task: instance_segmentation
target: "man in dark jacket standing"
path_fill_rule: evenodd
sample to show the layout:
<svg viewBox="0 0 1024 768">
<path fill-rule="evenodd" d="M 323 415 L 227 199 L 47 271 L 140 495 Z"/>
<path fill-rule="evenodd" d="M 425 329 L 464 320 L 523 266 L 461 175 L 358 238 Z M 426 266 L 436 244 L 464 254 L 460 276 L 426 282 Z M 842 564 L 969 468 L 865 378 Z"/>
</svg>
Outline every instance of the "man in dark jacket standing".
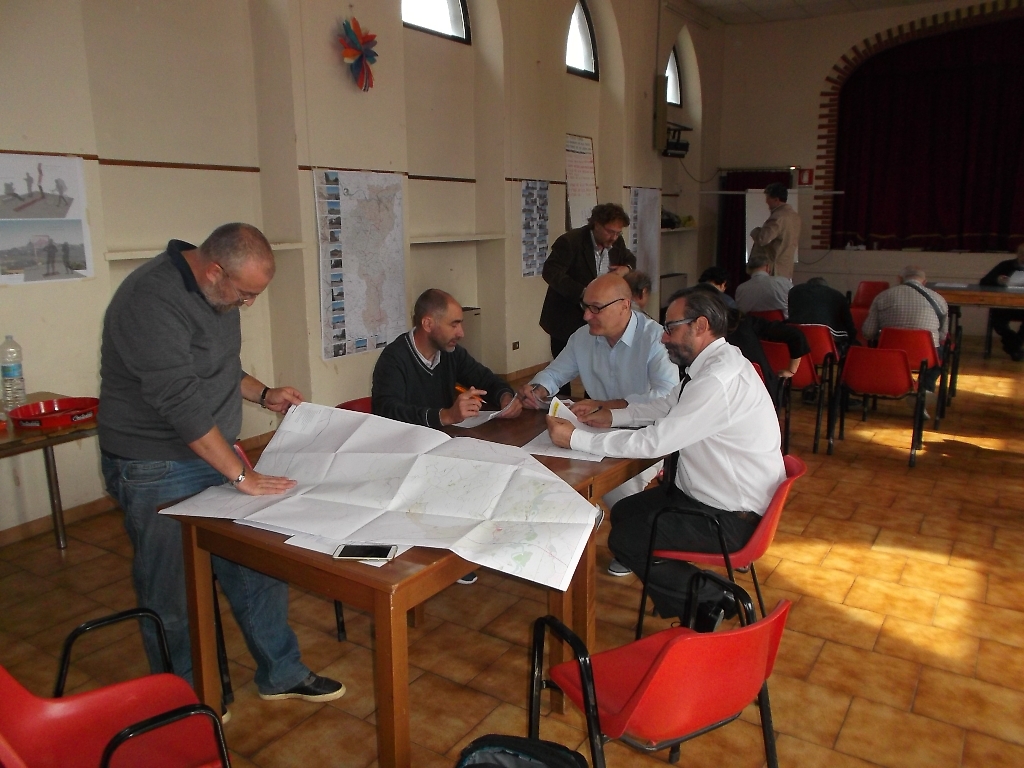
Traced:
<svg viewBox="0 0 1024 768">
<path fill-rule="evenodd" d="M 993 330 L 1000 335 L 1004 351 L 1015 361 L 1024 360 L 1024 311 L 1015 309 L 990 309 Z M 1015 258 L 1000 262 L 979 281 L 982 286 L 1005 286 L 1009 284 L 1011 276 L 1018 271 L 1024 271 L 1024 243 L 1018 247 Z M 1017 332 L 1010 329 L 1009 322 L 1021 322 Z"/>
<path fill-rule="evenodd" d="M 566 345 L 571 334 L 584 325 L 583 310 L 580 305 L 585 288 L 593 279 L 607 271 L 609 264 L 623 264 L 635 259 L 622 240 L 622 230 L 630 224 L 629 217 L 619 204 L 605 203 L 594 207 L 587 225 L 567 232 L 556 238 L 541 274 L 548 285 L 539 324 L 549 334 L 552 357 L 556 357 Z"/>
</svg>

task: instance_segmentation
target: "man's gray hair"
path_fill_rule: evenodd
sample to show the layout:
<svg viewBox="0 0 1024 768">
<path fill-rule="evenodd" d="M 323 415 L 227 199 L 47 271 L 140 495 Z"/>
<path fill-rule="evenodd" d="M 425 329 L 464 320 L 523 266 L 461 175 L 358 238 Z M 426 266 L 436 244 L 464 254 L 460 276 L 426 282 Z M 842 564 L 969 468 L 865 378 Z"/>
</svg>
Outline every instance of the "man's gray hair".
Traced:
<svg viewBox="0 0 1024 768">
<path fill-rule="evenodd" d="M 441 289 L 431 288 L 423 292 L 417 299 L 414 306 L 413 319 L 413 327 L 419 327 L 422 320 L 428 316 L 437 318 L 445 314 L 450 304 L 456 304 L 455 298 Z"/>
<path fill-rule="evenodd" d="M 746 266 L 746 270 L 749 274 L 758 269 L 768 267 L 770 263 L 770 260 L 767 254 L 761 249 L 755 249 L 751 253 Z"/>
<path fill-rule="evenodd" d="M 822 276 L 816 276 L 807 280 L 807 285 L 813 285 L 828 286 L 826 278 Z"/>
<path fill-rule="evenodd" d="M 921 267 L 914 265 L 908 265 L 903 268 L 900 273 L 901 280 L 912 280 L 924 283 L 926 279 L 926 275 L 924 271 Z"/>
<path fill-rule="evenodd" d="M 246 262 L 253 261 L 271 270 L 274 268 L 273 252 L 269 242 L 260 230 L 249 224 L 236 222 L 219 226 L 206 238 L 200 247 L 200 252 L 207 261 L 219 264 L 226 272 L 237 272 Z"/>
<path fill-rule="evenodd" d="M 696 319 L 702 316 L 707 319 L 712 334 L 717 338 L 724 337 L 728 331 L 729 308 L 721 297 L 721 293 L 715 289 L 707 290 L 708 286 L 700 284 L 678 290 L 669 299 L 668 306 L 680 299 L 687 301 L 683 319 Z"/>
</svg>

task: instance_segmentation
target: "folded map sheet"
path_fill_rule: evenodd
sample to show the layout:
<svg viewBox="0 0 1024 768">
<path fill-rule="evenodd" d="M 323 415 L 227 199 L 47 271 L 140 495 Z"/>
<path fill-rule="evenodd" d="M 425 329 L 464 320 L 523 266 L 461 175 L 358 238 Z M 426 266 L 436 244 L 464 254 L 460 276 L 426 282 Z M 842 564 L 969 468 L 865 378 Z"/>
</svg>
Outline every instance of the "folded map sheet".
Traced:
<svg viewBox="0 0 1024 768">
<path fill-rule="evenodd" d="M 290 409 L 256 466 L 257 472 L 294 478 L 298 485 L 283 495 L 250 497 L 227 485 L 211 488 L 163 512 L 168 514 L 222 518 L 288 535 L 305 534 L 344 543 L 379 543 L 447 548 L 471 562 L 562 590 L 567 589 L 595 522 L 595 507 L 523 449 L 471 438 L 452 438 L 439 431 L 361 413 L 305 403 Z"/>
</svg>

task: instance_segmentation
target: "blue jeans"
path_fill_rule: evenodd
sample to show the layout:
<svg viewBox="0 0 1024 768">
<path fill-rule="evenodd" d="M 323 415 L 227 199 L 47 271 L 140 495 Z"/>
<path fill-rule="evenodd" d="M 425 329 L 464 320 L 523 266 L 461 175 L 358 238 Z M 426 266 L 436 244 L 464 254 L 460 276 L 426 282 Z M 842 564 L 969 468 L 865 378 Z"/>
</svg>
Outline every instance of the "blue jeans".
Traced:
<svg viewBox="0 0 1024 768">
<path fill-rule="evenodd" d="M 102 465 L 107 491 L 119 504 L 125 515 L 125 526 L 134 548 L 133 579 L 139 605 L 154 610 L 160 617 L 165 627 L 174 672 L 192 683 L 192 665 L 180 523 L 156 512 L 160 506 L 195 494 L 209 487 L 224 484 L 224 477 L 203 460 L 157 461 L 119 459 L 103 454 Z M 301 662 L 297 639 L 287 622 L 288 604 L 288 585 L 283 582 L 216 556 L 212 560 L 213 569 L 234 613 L 249 649 L 257 664 L 255 680 L 259 692 L 266 694 L 282 692 L 301 683 L 311 671 Z M 159 648 L 156 634 L 146 622 L 143 626 L 143 641 L 152 670 L 161 669 Z"/>
</svg>

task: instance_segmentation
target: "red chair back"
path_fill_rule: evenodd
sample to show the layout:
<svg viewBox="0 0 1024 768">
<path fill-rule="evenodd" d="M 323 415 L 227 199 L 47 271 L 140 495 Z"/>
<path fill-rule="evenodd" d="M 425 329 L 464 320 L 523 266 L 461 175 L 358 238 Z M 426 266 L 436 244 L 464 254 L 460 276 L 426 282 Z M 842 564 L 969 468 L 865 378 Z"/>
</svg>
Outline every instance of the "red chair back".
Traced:
<svg viewBox="0 0 1024 768">
<path fill-rule="evenodd" d="M 786 318 L 784 314 L 781 310 L 765 310 L 763 311 L 752 311 L 745 314 L 747 314 L 761 318 L 769 321 L 780 322 L 784 322 Z"/>
<path fill-rule="evenodd" d="M 762 340 L 761 345 L 771 366 L 776 372 L 788 369 L 790 364 L 789 348 L 784 343 L 766 341 Z M 807 354 L 801 360 L 796 373 L 790 380 L 790 388 L 799 390 L 819 383 L 816 369 L 810 360 Z"/>
<path fill-rule="evenodd" d="M 372 397 L 363 397 L 346 401 L 337 405 L 336 408 L 370 414 L 372 411 Z"/>
<path fill-rule="evenodd" d="M 916 384 L 907 353 L 903 349 L 856 347 L 850 347 L 847 352 L 846 360 L 842 370 L 841 383 L 855 393 L 895 398 L 903 397 L 916 391 Z"/>
<path fill-rule="evenodd" d="M 609 651 L 591 656 L 597 694 L 601 731 L 611 739 L 626 736 L 643 743 L 659 743 L 697 732 L 737 714 L 755 699 L 772 671 L 790 605 L 789 601 L 783 599 L 765 619 L 733 630 L 703 634 L 684 628 L 669 629 Z M 550 676 L 576 703 L 581 701 L 578 665 L 574 660 L 551 668 Z"/>
<path fill-rule="evenodd" d="M 890 287 L 888 281 L 861 281 L 851 301 L 851 308 L 858 307 L 869 308 L 874 299 L 877 295 Z"/>
<path fill-rule="evenodd" d="M 869 313 L 869 307 L 859 307 L 851 306 L 850 310 L 852 318 L 858 334 L 858 339 L 862 344 L 866 344 L 866 340 L 863 335 L 863 326 Z"/>
<path fill-rule="evenodd" d="M 765 377 L 760 365 L 756 362 L 751 361 L 751 365 L 752 365 L 755 371 L 764 384 L 765 382 Z"/>
<path fill-rule="evenodd" d="M 734 568 L 746 567 L 764 555 L 774 538 L 786 500 L 794 482 L 805 474 L 807 470 L 806 464 L 798 457 L 791 455 L 783 456 L 786 473 L 786 478 L 777 488 L 765 512 L 748 542 L 738 551 L 729 553 L 730 560 Z M 724 559 L 721 553 L 682 552 L 671 550 L 655 550 L 654 558 L 681 559 L 698 564 L 724 567 Z"/>
<path fill-rule="evenodd" d="M 901 349 L 906 352 L 913 370 L 919 370 L 922 361 L 926 361 L 929 368 L 940 364 L 930 331 L 919 329 L 883 328 L 878 339 L 878 348 L 893 349 Z"/>
<path fill-rule="evenodd" d="M 839 356 L 832 332 L 828 326 L 817 324 L 801 324 L 797 326 L 803 331 L 811 349 L 810 356 L 815 366 L 823 366 L 827 355 L 831 354 L 833 362 L 838 361 Z"/>
<path fill-rule="evenodd" d="M 35 696 L 19 684 L 7 671 L 0 667 L 0 736 L 23 762 L 35 768 L 96 768 L 109 740 L 127 726 L 185 705 L 198 703 L 194 691 L 183 679 L 171 674 L 152 675 L 57 699 L 46 699 Z M 131 739 L 115 752 L 111 765 L 121 768 L 144 765 L 150 768 L 220 765 L 217 743 L 209 719 L 191 717 Z M 0 765 L 8 766 L 0 746 Z"/>
</svg>

